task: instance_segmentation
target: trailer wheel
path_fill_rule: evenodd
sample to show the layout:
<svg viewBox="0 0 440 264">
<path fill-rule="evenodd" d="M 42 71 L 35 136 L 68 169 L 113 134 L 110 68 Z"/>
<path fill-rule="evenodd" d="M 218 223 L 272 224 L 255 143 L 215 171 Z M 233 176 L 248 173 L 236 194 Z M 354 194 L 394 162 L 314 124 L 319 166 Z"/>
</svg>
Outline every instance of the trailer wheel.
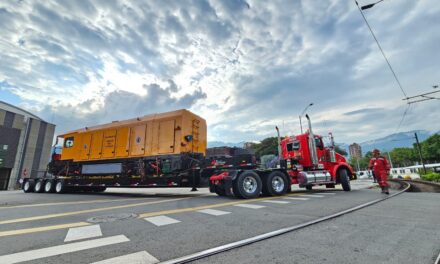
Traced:
<svg viewBox="0 0 440 264">
<path fill-rule="evenodd" d="M 243 199 L 255 198 L 259 196 L 261 192 L 262 188 L 262 182 L 258 174 L 252 171 L 245 171 L 239 175 L 235 180 L 233 184 L 233 188 L 234 194 L 237 198 L 245 198 Z"/>
<path fill-rule="evenodd" d="M 266 195 L 276 196 L 281 195 L 287 192 L 288 186 L 288 185 L 285 174 L 281 172 L 277 171 L 273 171 L 266 177 L 265 182 L 262 189 L 263 193 Z"/>
<path fill-rule="evenodd" d="M 55 188 L 55 192 L 58 193 L 64 193 L 66 191 L 66 187 L 64 181 L 60 180 L 56 182 Z"/>
<path fill-rule="evenodd" d="M 49 180 L 47 181 L 46 182 L 44 186 L 44 190 L 46 193 L 50 193 L 54 192 L 54 186 L 53 181 Z"/>
<path fill-rule="evenodd" d="M 32 183 L 30 182 L 32 181 L 26 180 L 23 185 L 23 191 L 26 193 L 33 192 L 34 190 L 34 184 Z"/>
<path fill-rule="evenodd" d="M 39 180 L 35 183 L 34 190 L 36 193 L 40 193 L 44 190 L 43 187 L 43 180 Z"/>
<path fill-rule="evenodd" d="M 338 175 L 339 173 L 339 179 L 341 184 L 344 191 L 351 191 L 351 189 L 349 177 L 346 169 L 340 169 Z"/>
</svg>

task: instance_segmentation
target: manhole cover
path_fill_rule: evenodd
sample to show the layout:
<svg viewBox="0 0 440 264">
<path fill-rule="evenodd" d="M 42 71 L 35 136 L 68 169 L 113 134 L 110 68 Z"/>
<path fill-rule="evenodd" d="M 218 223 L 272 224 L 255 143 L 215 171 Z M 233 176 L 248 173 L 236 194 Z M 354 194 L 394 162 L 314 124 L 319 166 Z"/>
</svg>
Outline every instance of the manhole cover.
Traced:
<svg viewBox="0 0 440 264">
<path fill-rule="evenodd" d="M 113 222 L 121 220 L 132 219 L 130 218 L 135 218 L 139 215 L 132 213 L 123 213 L 121 214 L 116 214 L 100 216 L 94 217 L 87 219 L 87 222 L 94 223 L 100 223 Z"/>
</svg>

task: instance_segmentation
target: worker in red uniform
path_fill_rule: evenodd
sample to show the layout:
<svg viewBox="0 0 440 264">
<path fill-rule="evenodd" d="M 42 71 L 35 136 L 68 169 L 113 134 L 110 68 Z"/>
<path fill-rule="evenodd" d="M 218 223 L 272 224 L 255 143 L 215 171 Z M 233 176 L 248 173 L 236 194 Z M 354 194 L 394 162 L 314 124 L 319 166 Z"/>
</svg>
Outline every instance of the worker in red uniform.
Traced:
<svg viewBox="0 0 440 264">
<path fill-rule="evenodd" d="M 369 168 L 372 169 L 375 176 L 382 190 L 382 193 L 389 194 L 389 186 L 387 182 L 388 172 L 389 174 L 390 167 L 387 161 L 384 157 L 380 155 L 380 151 L 378 149 L 374 149 L 373 152 L 373 159 L 372 157 L 369 163 Z"/>
</svg>

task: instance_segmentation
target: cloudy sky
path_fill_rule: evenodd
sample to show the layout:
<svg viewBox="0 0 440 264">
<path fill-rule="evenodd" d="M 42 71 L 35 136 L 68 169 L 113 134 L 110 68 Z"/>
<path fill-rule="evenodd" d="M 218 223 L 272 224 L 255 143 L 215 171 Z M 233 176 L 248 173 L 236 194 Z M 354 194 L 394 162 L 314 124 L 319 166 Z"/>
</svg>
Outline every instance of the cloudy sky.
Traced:
<svg viewBox="0 0 440 264">
<path fill-rule="evenodd" d="M 229 142 L 252 141 L 275 135 L 274 125 L 278 125 L 284 134 L 299 133 L 298 115 L 311 101 L 315 105 L 308 110 L 317 131 L 323 134 L 333 131 L 338 142 L 363 141 L 396 132 L 414 129 L 440 130 L 440 100 L 434 100 L 412 105 L 400 128 L 398 126 L 406 106 L 402 100 L 403 95 L 388 68 L 353 1 L 332 0 L 328 1 L 296 0 L 286 1 L 217 0 L 169 1 L 58 1 L 5 0 L 0 2 L 0 99 L 34 112 L 44 119 L 57 125 L 57 132 L 164 111 L 186 108 L 204 117 L 209 124 L 208 139 Z M 397 74 L 408 96 L 433 90 L 432 85 L 440 83 L 440 6 L 437 0 L 386 0 L 364 12 Z M 360 4 L 367 4 L 371 1 L 359 0 Z"/>
</svg>

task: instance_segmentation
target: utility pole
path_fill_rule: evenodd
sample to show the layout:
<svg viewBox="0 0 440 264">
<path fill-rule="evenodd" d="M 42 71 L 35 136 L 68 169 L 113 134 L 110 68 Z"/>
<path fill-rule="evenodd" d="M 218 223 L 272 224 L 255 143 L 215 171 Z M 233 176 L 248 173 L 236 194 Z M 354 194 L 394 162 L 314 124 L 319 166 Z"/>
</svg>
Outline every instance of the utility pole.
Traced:
<svg viewBox="0 0 440 264">
<path fill-rule="evenodd" d="M 417 133 L 414 133 L 417 147 L 421 163 L 422 163 L 425 175 L 427 173 L 426 170 L 425 164 L 423 160 L 421 149 Z"/>
<path fill-rule="evenodd" d="M 393 168 L 393 165 L 391 157 L 389 152 L 388 150 L 387 154 L 390 164 L 391 168 Z"/>
</svg>

